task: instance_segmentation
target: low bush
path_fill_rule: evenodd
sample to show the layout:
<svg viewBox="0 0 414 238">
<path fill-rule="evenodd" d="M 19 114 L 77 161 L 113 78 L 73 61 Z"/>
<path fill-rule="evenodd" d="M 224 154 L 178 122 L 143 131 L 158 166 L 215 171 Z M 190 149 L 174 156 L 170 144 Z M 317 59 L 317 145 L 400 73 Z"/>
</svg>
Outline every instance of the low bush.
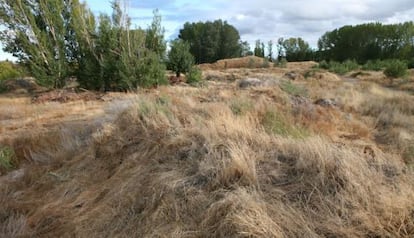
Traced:
<svg viewBox="0 0 414 238">
<path fill-rule="evenodd" d="M 328 62 L 324 60 L 319 63 L 319 68 L 325 69 L 335 73 L 338 74 L 343 75 L 351 71 L 358 69 L 359 67 L 358 63 L 354 60 L 347 60 L 341 63 L 339 62 L 334 61 Z"/>
<path fill-rule="evenodd" d="M 12 148 L 5 146 L 0 146 L 0 172 L 3 171 L 7 171 L 13 169 L 15 166 L 15 154 Z"/>
<path fill-rule="evenodd" d="M 22 74 L 16 65 L 15 65 L 11 62 L 7 61 L 3 61 L 1 62 L 0 63 L 0 81 L 17 78 L 18 77 L 22 75 Z"/>
<path fill-rule="evenodd" d="M 387 77 L 392 78 L 397 78 L 405 76 L 407 73 L 407 64 L 404 62 L 400 60 L 393 60 L 389 62 L 384 71 L 384 73 Z"/>
<path fill-rule="evenodd" d="M 190 70 L 187 75 L 187 80 L 186 82 L 191 85 L 196 85 L 202 82 L 202 71 L 198 68 L 194 66 L 190 69 Z"/>
</svg>

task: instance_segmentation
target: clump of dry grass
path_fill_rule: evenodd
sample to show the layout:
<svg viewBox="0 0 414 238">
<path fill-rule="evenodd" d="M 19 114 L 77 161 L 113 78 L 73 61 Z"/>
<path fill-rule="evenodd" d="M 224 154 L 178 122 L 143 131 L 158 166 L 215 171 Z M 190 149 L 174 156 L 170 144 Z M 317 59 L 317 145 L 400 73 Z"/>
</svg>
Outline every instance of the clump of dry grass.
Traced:
<svg viewBox="0 0 414 238">
<path fill-rule="evenodd" d="M 313 104 L 310 98 L 297 98 L 289 95 L 277 87 L 254 88 L 241 91 L 231 84 L 211 83 L 207 88 L 162 87 L 150 93 L 141 93 L 128 99 L 115 102 L 104 110 L 112 115 L 99 121 L 100 114 L 85 127 L 84 121 L 61 121 L 60 129 L 37 141 L 39 133 L 14 143 L 30 145 L 30 161 L 21 164 L 20 168 L 0 178 L 0 236 L 151 237 L 410 237 L 414 235 L 414 189 L 412 182 L 414 175 L 407 165 L 401 162 L 399 155 L 383 152 L 373 145 L 375 154 L 364 154 L 359 145 L 337 143 L 332 139 L 337 133 L 351 132 L 363 134 L 364 124 L 356 118 L 351 120 L 356 125 L 344 124 L 345 107 L 325 108 Z M 364 97 L 354 104 L 355 112 L 367 115 L 377 111 L 375 106 L 364 109 Z M 410 109 L 403 105 L 405 101 L 398 101 L 398 112 L 407 114 Z M 406 128 L 409 121 L 393 119 L 393 124 Z M 299 127 L 309 132 L 305 136 L 294 136 Z M 321 120 L 330 120 L 330 124 L 322 125 Z M 363 139 L 370 141 L 368 134 Z"/>
</svg>

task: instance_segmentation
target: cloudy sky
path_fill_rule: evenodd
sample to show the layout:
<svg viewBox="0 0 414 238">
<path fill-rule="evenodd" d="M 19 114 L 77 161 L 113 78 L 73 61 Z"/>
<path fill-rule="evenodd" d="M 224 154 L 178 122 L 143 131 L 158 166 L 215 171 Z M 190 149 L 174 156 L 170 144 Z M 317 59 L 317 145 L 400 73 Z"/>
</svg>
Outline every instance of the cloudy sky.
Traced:
<svg viewBox="0 0 414 238">
<path fill-rule="evenodd" d="M 151 23 L 153 9 L 159 9 L 163 19 L 162 23 L 166 31 L 166 39 L 174 39 L 185 22 L 191 22 L 221 19 L 227 21 L 238 29 L 242 39 L 249 41 L 252 45 L 257 38 L 264 41 L 275 40 L 281 37 L 302 37 L 315 48 L 318 39 L 323 33 L 345 25 L 369 22 L 395 23 L 407 21 L 414 21 L 414 0 L 315 0 L 311 1 L 301 0 L 213 0 L 129 0 L 129 14 L 133 20 L 133 24 L 145 28 Z M 102 12 L 111 13 L 110 0 L 86 0 L 90 8 L 96 13 Z M 0 52 L 0 60 L 9 56 Z"/>
</svg>

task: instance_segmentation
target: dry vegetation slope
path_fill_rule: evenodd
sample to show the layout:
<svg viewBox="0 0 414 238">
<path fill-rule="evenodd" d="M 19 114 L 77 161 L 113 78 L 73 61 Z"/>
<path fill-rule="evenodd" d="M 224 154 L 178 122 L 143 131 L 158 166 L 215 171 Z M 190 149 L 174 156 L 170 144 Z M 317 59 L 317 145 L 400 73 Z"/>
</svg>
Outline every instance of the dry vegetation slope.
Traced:
<svg viewBox="0 0 414 238">
<path fill-rule="evenodd" d="M 403 92 L 393 91 L 369 82 L 345 82 L 321 76 L 290 82 L 283 79 L 284 71 L 279 69 L 247 70 L 207 71 L 220 79 L 230 74 L 235 81 L 209 81 L 206 87 L 196 88 L 182 86 L 164 87 L 107 103 L 102 102 L 30 105 L 22 102 L 19 108 L 7 107 L 1 103 L 1 111 L 8 110 L 9 115 L 21 115 L 14 118 L 1 118 L 2 132 L 1 143 L 19 148 L 19 168 L 0 176 L 0 237 L 238 237 L 412 237 L 414 233 L 414 177 L 411 167 L 413 156 L 414 115 L 413 96 Z M 258 87 L 238 88 L 238 78 L 255 77 L 271 82 Z M 314 101 L 321 98 L 334 98 L 336 103 L 316 105 Z M 52 138 L 39 136 L 45 130 L 51 130 L 57 126 Z M 16 122 L 15 129 L 5 127 Z M 34 113 L 38 113 L 38 118 L 30 119 Z"/>
</svg>

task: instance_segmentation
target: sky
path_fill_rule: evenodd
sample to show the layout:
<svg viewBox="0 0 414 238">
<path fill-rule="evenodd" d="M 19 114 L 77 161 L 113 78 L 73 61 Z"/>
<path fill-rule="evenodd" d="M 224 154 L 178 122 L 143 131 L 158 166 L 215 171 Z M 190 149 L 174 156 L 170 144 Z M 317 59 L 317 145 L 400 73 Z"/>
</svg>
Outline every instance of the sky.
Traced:
<svg viewBox="0 0 414 238">
<path fill-rule="evenodd" d="M 414 0 L 314 0 L 310 1 L 300 0 L 182 0 L 128 0 L 128 13 L 132 20 L 133 25 L 145 28 L 151 23 L 154 9 L 158 9 L 162 17 L 162 24 L 165 29 L 166 40 L 171 40 L 177 37 L 179 30 L 185 22 L 212 21 L 219 19 L 225 20 L 238 29 L 242 39 L 253 45 L 255 40 L 260 39 L 265 42 L 271 40 L 275 41 L 281 37 L 301 37 L 313 47 L 317 47 L 317 39 L 326 32 L 347 25 L 352 25 L 370 22 L 379 22 L 387 24 L 409 21 L 414 21 Z M 95 13 L 111 13 L 110 0 L 85 0 Z M 0 50 L 0 61 L 11 57 Z"/>
</svg>

